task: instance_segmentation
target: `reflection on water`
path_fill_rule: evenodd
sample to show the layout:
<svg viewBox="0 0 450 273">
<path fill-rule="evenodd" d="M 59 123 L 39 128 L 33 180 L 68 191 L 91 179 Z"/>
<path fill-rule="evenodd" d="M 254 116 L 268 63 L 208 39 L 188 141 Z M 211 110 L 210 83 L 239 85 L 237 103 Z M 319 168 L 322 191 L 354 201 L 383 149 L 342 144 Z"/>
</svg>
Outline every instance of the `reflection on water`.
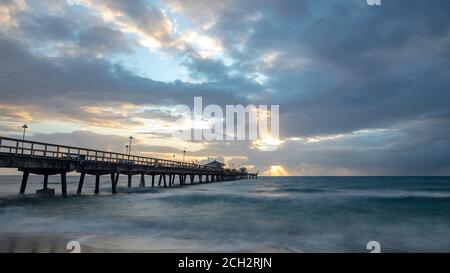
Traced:
<svg viewBox="0 0 450 273">
<path fill-rule="evenodd" d="M 173 189 L 126 189 L 124 178 L 116 196 L 111 195 L 109 177 L 103 177 L 100 197 L 93 195 L 94 181 L 90 178 L 86 180 L 83 196 L 75 196 L 77 177 L 68 177 L 70 194 L 68 198 L 34 196 L 34 191 L 42 186 L 41 177 L 31 177 L 26 197 L 17 196 L 20 180 L 19 176 L 2 176 L 0 180 L 0 252 L 68 252 L 65 245 L 73 239 L 81 243 L 83 252 L 111 251 L 132 252 L 178 252 L 182 251 L 195 252 L 252 251 L 267 252 L 366 252 L 366 243 L 375 240 L 381 243 L 382 251 L 431 251 L 448 252 L 450 248 L 450 178 L 388 177 L 365 178 L 357 177 L 285 177 L 196 185 Z M 51 177 L 49 186 L 60 191 L 58 177 Z M 140 185 L 136 178 L 134 186 Z"/>
</svg>

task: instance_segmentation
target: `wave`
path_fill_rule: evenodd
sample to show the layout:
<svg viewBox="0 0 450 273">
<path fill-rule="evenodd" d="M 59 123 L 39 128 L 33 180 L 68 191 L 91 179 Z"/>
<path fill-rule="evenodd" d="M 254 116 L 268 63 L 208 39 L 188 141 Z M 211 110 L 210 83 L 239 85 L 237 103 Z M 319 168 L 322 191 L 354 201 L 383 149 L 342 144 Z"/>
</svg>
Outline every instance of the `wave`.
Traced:
<svg viewBox="0 0 450 273">
<path fill-rule="evenodd" d="M 373 198 L 392 199 L 402 199 L 406 198 L 425 199 L 450 199 L 450 192 L 441 192 L 419 191 L 405 191 L 393 190 L 387 191 L 371 190 L 351 191 L 347 191 L 343 190 L 335 193 L 342 196 L 351 197 Z"/>
</svg>

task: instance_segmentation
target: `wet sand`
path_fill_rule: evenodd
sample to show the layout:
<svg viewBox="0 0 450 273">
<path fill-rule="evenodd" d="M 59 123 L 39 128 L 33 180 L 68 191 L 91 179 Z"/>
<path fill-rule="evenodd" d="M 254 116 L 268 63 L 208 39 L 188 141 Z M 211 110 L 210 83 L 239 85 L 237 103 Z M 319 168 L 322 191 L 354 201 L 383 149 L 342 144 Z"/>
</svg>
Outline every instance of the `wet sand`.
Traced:
<svg viewBox="0 0 450 273">
<path fill-rule="evenodd" d="M 75 241 L 80 242 L 80 252 L 83 253 L 187 253 L 203 252 L 190 249 L 185 249 L 169 248 L 165 247 L 157 249 L 144 249 L 136 250 L 118 249 L 98 248 L 83 244 L 83 239 L 68 236 L 68 237 L 48 235 L 38 234 L 22 235 L 24 234 L 0 234 L 0 253 L 71 253 L 73 249 L 67 249 L 68 242 Z M 252 249 L 243 249 L 234 252 L 249 253 L 270 253 L 293 252 L 288 250 L 283 250 L 276 247 L 266 247 L 268 248 Z M 115 241 L 115 238 L 110 240 Z M 102 238 L 104 241 L 106 238 Z"/>
<path fill-rule="evenodd" d="M 54 236 L 38 234 L 29 235 L 17 234 L 0 234 L 0 253 L 69 253 L 73 250 L 66 249 L 67 245 L 70 241 L 76 240 L 76 238 L 66 238 L 59 236 Z M 108 250 L 102 249 L 98 249 L 94 248 L 81 244 L 81 253 L 97 253 L 108 252 Z"/>
</svg>

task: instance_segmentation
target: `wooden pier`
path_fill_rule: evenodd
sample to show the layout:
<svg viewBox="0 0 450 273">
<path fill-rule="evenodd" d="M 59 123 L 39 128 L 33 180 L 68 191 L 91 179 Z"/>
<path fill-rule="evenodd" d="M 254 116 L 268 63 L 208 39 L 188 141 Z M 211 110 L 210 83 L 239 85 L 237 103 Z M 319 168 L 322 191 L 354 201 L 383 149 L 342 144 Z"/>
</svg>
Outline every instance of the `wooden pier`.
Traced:
<svg viewBox="0 0 450 273">
<path fill-rule="evenodd" d="M 246 179 L 257 179 L 258 173 L 222 168 L 214 168 L 204 165 L 125 154 L 96 150 L 46 143 L 9 138 L 0 136 L 0 168 L 16 168 L 23 173 L 20 189 L 20 194 L 25 194 L 29 174 L 43 175 L 43 189 L 38 191 L 42 193 L 54 193 L 53 189 L 48 189 L 48 175 L 61 175 L 61 192 L 63 196 L 67 196 L 67 186 L 66 175 L 70 172 L 80 173 L 77 193 L 81 195 L 86 174 L 95 176 L 95 188 L 94 193 L 98 194 L 100 190 L 100 176 L 108 175 L 111 179 L 111 193 L 116 194 L 120 175 L 127 177 L 127 187 L 132 188 L 132 177 L 136 175 L 140 176 L 139 187 L 146 187 L 146 176 L 151 177 L 151 187 L 175 187 L 175 179 L 178 175 L 179 187 L 186 184 L 219 182 Z"/>
</svg>

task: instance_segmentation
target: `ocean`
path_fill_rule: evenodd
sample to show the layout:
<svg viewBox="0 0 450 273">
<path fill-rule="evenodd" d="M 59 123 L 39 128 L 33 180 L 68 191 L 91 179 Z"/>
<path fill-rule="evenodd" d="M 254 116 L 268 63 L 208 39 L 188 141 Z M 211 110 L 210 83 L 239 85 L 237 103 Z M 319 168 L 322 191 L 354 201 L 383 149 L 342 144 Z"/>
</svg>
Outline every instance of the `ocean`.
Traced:
<svg viewBox="0 0 450 273">
<path fill-rule="evenodd" d="M 87 176 L 81 197 L 75 194 L 79 176 L 68 177 L 69 197 L 41 197 L 34 194 L 35 190 L 42 187 L 42 177 L 30 176 L 26 196 L 18 196 L 21 176 L 0 176 L 0 252 L 68 252 L 65 245 L 70 241 L 80 242 L 82 252 L 291 252 L 367 252 L 367 242 L 378 241 L 382 252 L 450 252 L 450 177 L 261 177 L 257 180 L 244 180 L 229 182 L 189 185 L 182 188 L 138 188 L 138 176 L 133 182 L 134 188 L 126 189 L 126 180 L 122 175 L 119 185 L 119 194 L 112 195 L 108 176 L 101 177 L 101 195 L 94 196 L 94 179 Z M 59 177 L 50 177 L 49 186 L 60 192 Z"/>
</svg>

